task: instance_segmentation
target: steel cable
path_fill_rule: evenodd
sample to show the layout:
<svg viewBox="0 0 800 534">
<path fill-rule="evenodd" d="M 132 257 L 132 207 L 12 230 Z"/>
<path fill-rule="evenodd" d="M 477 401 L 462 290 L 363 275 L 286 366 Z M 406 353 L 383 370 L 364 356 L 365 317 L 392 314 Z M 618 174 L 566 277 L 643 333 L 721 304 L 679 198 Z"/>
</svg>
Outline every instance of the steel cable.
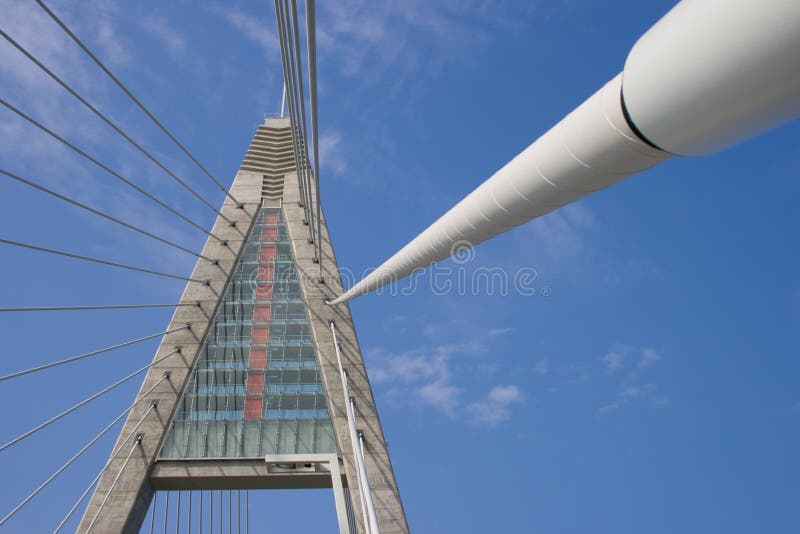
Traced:
<svg viewBox="0 0 800 534">
<path fill-rule="evenodd" d="M 0 35 L 4 38 L 38 67 L 66 90 L 97 116 L 161 169 L 194 196 L 223 219 L 235 226 L 235 222 L 229 219 L 219 211 L 203 197 L 193 189 L 160 161 L 132 138 L 69 85 L 60 78 L 7 33 L 2 29 L 0 29 Z"/>
<path fill-rule="evenodd" d="M 0 452 L 23 440 L 73 412 L 92 401 L 107 393 L 163 360 L 172 355 L 180 352 L 181 348 L 176 348 L 145 366 L 133 372 L 107 387 L 83 400 L 57 415 L 52 417 L 28 431 L 14 438 L 0 447 Z"/>
<path fill-rule="evenodd" d="M 197 159 L 139 100 L 110 70 L 67 26 L 64 22 L 59 19 L 52 10 L 48 8 L 42 0 L 35 0 L 38 4 L 108 76 L 151 120 L 156 125 L 174 142 L 176 146 L 198 166 L 226 195 L 230 199 L 237 204 L 238 208 L 244 205 L 235 199 L 232 195 Z"/>
<path fill-rule="evenodd" d="M 18 182 L 29 186 L 66 202 L 138 233 L 146 236 L 186 253 L 213 263 L 218 263 L 218 261 L 184 247 L 174 242 L 131 224 L 106 213 L 91 207 L 25 178 L 1 168 L 0 173 Z"/>
<path fill-rule="evenodd" d="M 68 141 L 8 102 L 0 96 L 0 104 L 42 131 L 63 144 L 113 177 L 124 183 L 131 188 L 199 230 L 220 242 L 224 241 L 199 224 L 185 216 L 181 213 L 120 174 Z"/>
<path fill-rule="evenodd" d="M 123 264 L 72 253 L 25 243 L 0 238 L 0 243 L 16 246 L 53 254 L 65 256 L 90 262 L 102 264 L 145 273 L 171 278 L 200 283 L 207 285 L 211 282 L 208 280 L 201 280 L 189 277 L 162 272 L 140 267 Z"/>
<path fill-rule="evenodd" d="M 86 353 L 41 365 L 21 371 L 8 374 L 0 377 L 0 382 L 29 374 L 57 366 L 76 361 L 138 343 L 181 330 L 189 328 L 188 324 L 180 327 L 179 327 L 126 342 Z"/>
</svg>

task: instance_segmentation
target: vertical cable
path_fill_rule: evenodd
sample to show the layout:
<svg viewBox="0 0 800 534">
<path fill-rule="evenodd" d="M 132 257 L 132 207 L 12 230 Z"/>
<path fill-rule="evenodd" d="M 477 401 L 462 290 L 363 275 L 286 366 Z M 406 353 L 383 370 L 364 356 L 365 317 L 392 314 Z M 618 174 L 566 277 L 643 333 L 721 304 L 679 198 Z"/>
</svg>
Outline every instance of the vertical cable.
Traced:
<svg viewBox="0 0 800 534">
<path fill-rule="evenodd" d="M 153 502 L 152 506 L 151 511 L 150 534 L 154 534 L 155 518 L 157 509 L 158 493 L 159 492 L 155 491 L 153 497 Z"/>
<path fill-rule="evenodd" d="M 224 533 L 223 528 L 223 491 L 221 490 L 220 489 L 218 494 L 219 500 L 219 530 L 220 534 Z"/>
<path fill-rule="evenodd" d="M 164 534 L 167 534 L 168 517 L 169 505 L 169 496 L 171 492 L 167 491 L 165 494 L 165 502 L 164 523 Z"/>
<path fill-rule="evenodd" d="M 181 498 L 182 494 L 181 490 L 177 490 L 177 495 L 178 501 L 177 499 L 176 516 L 176 531 L 175 529 L 176 534 L 179 534 L 180 523 L 181 515 L 180 517 L 181 505 Z"/>
<path fill-rule="evenodd" d="M 193 492 L 190 488 L 189 493 L 188 514 L 188 523 L 187 530 L 190 534 L 191 533 L 192 511 Z"/>
<path fill-rule="evenodd" d="M 245 511 L 246 523 L 246 534 L 249 534 L 249 490 L 250 489 L 246 490 L 246 507 Z"/>
<path fill-rule="evenodd" d="M 306 0 L 306 28 L 309 82 L 309 91 L 311 110 L 311 126 L 313 157 L 314 175 L 316 191 L 316 214 L 319 268 L 322 277 L 322 245 L 321 222 L 320 167 L 319 161 L 318 138 L 317 89 L 316 54 L 315 7 L 315 0 Z"/>
</svg>

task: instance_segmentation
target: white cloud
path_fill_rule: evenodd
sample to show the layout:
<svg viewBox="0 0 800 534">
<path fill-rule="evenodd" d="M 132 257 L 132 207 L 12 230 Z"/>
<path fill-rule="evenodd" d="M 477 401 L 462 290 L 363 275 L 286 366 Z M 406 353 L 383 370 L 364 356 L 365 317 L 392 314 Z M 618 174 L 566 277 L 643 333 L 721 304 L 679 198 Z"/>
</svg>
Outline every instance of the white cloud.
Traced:
<svg viewBox="0 0 800 534">
<path fill-rule="evenodd" d="M 520 403 L 524 401 L 524 395 L 518 387 L 513 385 L 497 385 L 491 389 L 484 399 L 467 405 L 467 409 L 470 414 L 472 422 L 476 424 L 495 425 L 507 420 L 511 415 L 511 404 Z"/>
<path fill-rule="evenodd" d="M 494 337 L 502 335 L 513 332 L 514 330 L 515 329 L 509 327 L 505 327 L 503 328 L 493 328 L 489 330 L 488 334 L 490 337 Z"/>
<path fill-rule="evenodd" d="M 319 149 L 320 165 L 322 169 L 327 169 L 337 176 L 342 175 L 348 170 L 348 164 L 346 159 L 343 154 L 343 149 L 341 145 L 342 137 L 340 133 L 327 131 L 320 135 L 319 142 Z"/>
<path fill-rule="evenodd" d="M 550 368 L 550 362 L 546 359 L 540 359 L 535 363 L 534 368 L 534 373 L 541 375 L 545 375 L 549 374 Z"/>
<path fill-rule="evenodd" d="M 377 385 L 385 387 L 389 397 L 400 404 L 432 407 L 453 418 L 466 417 L 472 422 L 480 424 L 496 424 L 507 419 L 511 413 L 510 406 L 523 401 L 524 396 L 519 388 L 513 385 L 496 385 L 483 398 L 471 402 L 464 398 L 467 389 L 457 383 L 465 378 L 461 365 L 463 356 L 473 356 L 486 352 L 485 348 L 476 342 L 418 348 L 395 354 L 381 348 L 371 349 L 365 353 L 371 380 Z M 486 366 L 478 365 L 482 370 Z"/>
<path fill-rule="evenodd" d="M 151 14 L 144 17 L 140 20 L 140 24 L 143 29 L 157 38 L 166 49 L 169 55 L 172 59 L 177 61 L 182 59 L 187 48 L 186 37 L 179 31 L 170 24 L 169 19 L 160 15 Z"/>
<path fill-rule="evenodd" d="M 612 351 L 603 356 L 600 360 L 605 364 L 606 369 L 606 373 L 610 374 L 614 374 L 622 365 L 624 357 L 622 353 L 616 351 Z"/>
<path fill-rule="evenodd" d="M 637 365 L 640 368 L 648 367 L 652 365 L 662 359 L 661 354 L 655 350 L 650 348 L 647 348 L 642 350 L 641 356 Z"/>
<path fill-rule="evenodd" d="M 210 6 L 212 11 L 220 15 L 229 23 L 241 32 L 242 36 L 249 40 L 263 50 L 265 56 L 271 60 L 276 61 L 280 60 L 280 47 L 277 35 L 276 24 L 274 19 L 265 19 L 254 16 L 253 14 L 242 11 L 237 8 L 224 4 Z"/>
</svg>

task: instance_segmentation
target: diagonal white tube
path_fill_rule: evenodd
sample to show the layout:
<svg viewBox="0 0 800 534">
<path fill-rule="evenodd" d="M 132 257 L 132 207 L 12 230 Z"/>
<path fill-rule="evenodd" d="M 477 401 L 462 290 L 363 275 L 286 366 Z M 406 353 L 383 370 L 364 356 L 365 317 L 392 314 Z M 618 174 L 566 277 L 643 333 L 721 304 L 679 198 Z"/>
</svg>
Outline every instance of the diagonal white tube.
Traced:
<svg viewBox="0 0 800 534">
<path fill-rule="evenodd" d="M 467 244 L 473 246 L 523 223 L 576 200 L 591 192 L 604 188 L 634 173 L 650 167 L 668 158 L 669 154 L 647 145 L 628 126 L 620 105 L 621 75 L 618 75 L 574 111 L 496 173 L 377 269 L 331 303 L 337 304 L 402 278 L 414 271 L 446 258 L 456 252 L 453 248 Z"/>
<path fill-rule="evenodd" d="M 719 150 L 800 115 L 800 3 L 796 0 L 684 0 L 650 29 L 632 48 L 623 71 L 394 255 L 330 304 L 338 304 L 392 282 L 451 255 L 465 244 L 475 245 L 668 159 L 672 154 L 699 155 Z"/>
</svg>

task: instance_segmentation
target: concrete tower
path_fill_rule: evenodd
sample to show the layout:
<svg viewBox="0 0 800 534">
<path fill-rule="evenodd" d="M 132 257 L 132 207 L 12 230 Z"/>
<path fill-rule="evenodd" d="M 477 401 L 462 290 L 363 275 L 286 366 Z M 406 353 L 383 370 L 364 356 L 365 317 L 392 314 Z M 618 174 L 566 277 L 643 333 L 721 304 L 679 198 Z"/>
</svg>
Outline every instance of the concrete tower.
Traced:
<svg viewBox="0 0 800 534">
<path fill-rule="evenodd" d="M 325 219 L 321 220 L 321 258 L 316 257 L 316 244 L 310 242 L 288 118 L 267 119 L 259 128 L 229 191 L 242 205 L 226 200 L 220 212 L 235 224 L 218 217 L 208 241 L 201 253 L 218 261 L 199 260 L 179 302 L 197 305 L 176 308 L 169 328 L 188 326 L 164 337 L 138 395 L 143 398 L 130 413 L 81 521 L 79 532 L 138 532 L 156 490 L 333 488 L 340 532 L 405 533 L 408 529 L 376 408 L 347 304 L 332 306 L 325 303 L 343 290 Z"/>
</svg>

